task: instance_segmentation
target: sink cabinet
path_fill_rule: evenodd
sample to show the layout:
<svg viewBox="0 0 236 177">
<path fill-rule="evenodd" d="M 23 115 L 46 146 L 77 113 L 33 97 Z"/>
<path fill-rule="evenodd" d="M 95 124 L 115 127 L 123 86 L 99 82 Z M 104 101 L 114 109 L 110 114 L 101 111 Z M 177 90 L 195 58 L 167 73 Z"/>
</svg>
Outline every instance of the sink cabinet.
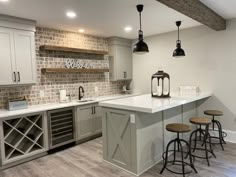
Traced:
<svg viewBox="0 0 236 177">
<path fill-rule="evenodd" d="M 47 134 L 47 128 L 46 115 L 43 113 L 35 113 L 31 114 L 24 115 L 3 119 L 0 122 L 0 127 L 3 127 L 0 129 L 1 147 L 1 159 L 2 165 L 6 165 L 10 163 L 16 162 L 23 159 L 48 151 Z"/>
<path fill-rule="evenodd" d="M 97 104 L 87 104 L 89 105 L 79 106 L 77 108 L 77 140 L 81 140 L 85 138 L 87 138 L 93 136 L 102 132 L 102 122 L 101 107 Z"/>
</svg>

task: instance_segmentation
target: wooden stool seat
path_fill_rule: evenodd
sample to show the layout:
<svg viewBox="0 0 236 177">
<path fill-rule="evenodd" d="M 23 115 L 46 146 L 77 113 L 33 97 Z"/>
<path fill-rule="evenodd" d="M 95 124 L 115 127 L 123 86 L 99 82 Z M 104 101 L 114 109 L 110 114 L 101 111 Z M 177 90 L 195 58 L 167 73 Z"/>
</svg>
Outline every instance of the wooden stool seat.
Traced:
<svg viewBox="0 0 236 177">
<path fill-rule="evenodd" d="M 172 123 L 174 124 L 169 124 L 166 126 L 166 130 L 171 131 L 169 132 L 181 133 L 190 132 L 191 131 L 191 127 L 188 125 L 184 124 Z"/>
<path fill-rule="evenodd" d="M 223 112 L 218 110 L 206 110 L 205 109 L 204 114 L 212 116 L 222 116 L 223 114 Z"/>
<path fill-rule="evenodd" d="M 201 117 L 192 117 L 191 119 L 190 117 L 190 121 L 192 124 L 203 125 L 208 125 L 212 122 L 211 121 L 209 118 Z"/>
<path fill-rule="evenodd" d="M 191 131 L 191 127 L 189 125 L 177 123 L 174 123 L 166 125 L 166 130 L 177 134 L 177 137 L 174 139 L 170 140 L 168 144 L 166 146 L 166 150 L 162 155 L 162 156 L 164 163 L 162 170 L 160 172 L 161 175 L 165 169 L 166 169 L 171 172 L 179 175 L 181 174 L 185 177 L 186 174 L 190 174 L 192 171 L 193 170 L 189 170 L 189 168 L 192 168 L 197 174 L 197 171 L 194 166 L 193 157 L 191 154 L 191 147 L 189 143 L 189 142 L 184 139 L 181 138 L 179 134 L 182 133 L 189 132 Z M 168 164 L 172 164 L 169 166 L 182 166 L 182 171 L 170 169 Z M 173 158 L 169 159 L 168 158 L 171 153 L 173 153 Z M 176 156 L 177 152 L 182 156 L 180 157 Z M 187 170 L 186 167 L 187 165 L 188 167 L 188 168 Z M 174 150 L 173 148 L 174 146 Z M 184 146 L 184 150 L 183 148 Z M 187 152 L 187 156 L 186 155 Z M 188 161 L 189 159 L 189 163 Z"/>
</svg>

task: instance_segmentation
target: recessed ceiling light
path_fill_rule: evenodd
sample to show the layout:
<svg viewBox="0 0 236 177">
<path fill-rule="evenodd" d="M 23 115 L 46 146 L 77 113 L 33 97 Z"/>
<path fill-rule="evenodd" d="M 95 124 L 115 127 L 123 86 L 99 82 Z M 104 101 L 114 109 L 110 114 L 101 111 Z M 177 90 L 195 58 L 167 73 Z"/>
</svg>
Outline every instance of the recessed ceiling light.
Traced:
<svg viewBox="0 0 236 177">
<path fill-rule="evenodd" d="M 10 0 L 0 0 L 0 2 L 8 2 Z"/>
<path fill-rule="evenodd" d="M 81 33 L 84 33 L 86 31 L 83 29 L 79 29 L 80 34 Z"/>
<path fill-rule="evenodd" d="M 71 11 L 69 11 L 66 13 L 67 17 L 71 18 L 75 18 L 77 16 L 75 12 Z"/>
<path fill-rule="evenodd" d="M 123 29 L 127 32 L 128 32 L 132 31 L 132 27 L 128 26 Z"/>
</svg>

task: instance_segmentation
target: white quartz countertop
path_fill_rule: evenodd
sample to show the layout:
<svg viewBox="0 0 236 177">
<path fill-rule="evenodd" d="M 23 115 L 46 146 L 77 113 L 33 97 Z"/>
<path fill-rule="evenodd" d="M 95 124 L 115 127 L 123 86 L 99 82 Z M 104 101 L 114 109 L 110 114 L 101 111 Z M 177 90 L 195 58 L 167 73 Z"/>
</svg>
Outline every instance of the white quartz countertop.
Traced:
<svg viewBox="0 0 236 177">
<path fill-rule="evenodd" d="M 171 98 L 154 98 L 150 95 L 152 94 L 141 95 L 124 98 L 113 100 L 100 102 L 99 105 L 103 107 L 113 108 L 120 109 L 135 111 L 140 112 L 150 113 L 154 113 L 168 109 L 182 105 L 192 102 L 200 100 L 211 96 L 213 94 L 209 93 L 197 93 L 199 94 L 182 96 L 178 94 L 173 94 L 172 93 Z"/>
<path fill-rule="evenodd" d="M 84 105 L 101 102 L 101 101 L 117 99 L 122 98 L 126 98 L 132 96 L 134 96 L 134 94 L 121 94 L 119 95 L 103 96 L 99 97 L 87 98 L 84 100 L 91 100 L 93 101 L 83 102 L 73 101 L 65 103 L 54 103 L 38 105 L 30 106 L 26 109 L 17 110 L 13 111 L 4 110 L 0 110 L 0 118 L 4 118 L 21 115 L 26 114 L 34 113 L 36 112 L 40 112 L 57 109 L 69 107 L 79 106 Z"/>
</svg>

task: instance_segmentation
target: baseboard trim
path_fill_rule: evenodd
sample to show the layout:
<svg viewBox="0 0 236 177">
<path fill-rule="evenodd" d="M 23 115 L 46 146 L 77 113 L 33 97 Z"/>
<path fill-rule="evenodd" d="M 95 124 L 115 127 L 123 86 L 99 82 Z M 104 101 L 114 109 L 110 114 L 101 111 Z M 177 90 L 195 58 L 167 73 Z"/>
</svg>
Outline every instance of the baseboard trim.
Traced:
<svg viewBox="0 0 236 177">
<path fill-rule="evenodd" d="M 145 169 L 141 172 L 136 175 L 136 176 L 140 176 L 147 171 L 152 168 L 164 159 L 161 159 L 157 161 L 156 162 Z"/>
<path fill-rule="evenodd" d="M 137 174 L 127 170 L 127 169 L 121 167 L 108 161 L 104 159 L 103 160 L 103 161 L 111 165 L 123 170 L 129 173 L 138 177 L 140 176 L 147 171 L 152 168 L 164 159 L 161 159 L 157 161 L 153 164 L 152 164 L 148 167 L 142 171 Z"/>
<path fill-rule="evenodd" d="M 236 143 L 236 131 L 224 130 L 223 130 L 226 134 L 227 132 L 227 137 L 225 137 L 225 141 L 228 142 L 232 143 Z"/>
<path fill-rule="evenodd" d="M 127 169 L 121 167 L 108 161 L 104 159 L 103 160 L 103 161 L 111 165 L 112 166 L 114 166 L 129 173 L 133 175 L 138 176 L 138 175 L 132 172 L 127 170 Z"/>
<path fill-rule="evenodd" d="M 44 157 L 44 156 L 48 155 L 48 152 L 45 152 L 38 154 L 31 157 L 26 158 L 18 161 L 3 165 L 0 167 L 0 171 L 3 170 L 16 166 L 17 166 L 24 163 L 34 160 L 38 158 Z"/>
</svg>

